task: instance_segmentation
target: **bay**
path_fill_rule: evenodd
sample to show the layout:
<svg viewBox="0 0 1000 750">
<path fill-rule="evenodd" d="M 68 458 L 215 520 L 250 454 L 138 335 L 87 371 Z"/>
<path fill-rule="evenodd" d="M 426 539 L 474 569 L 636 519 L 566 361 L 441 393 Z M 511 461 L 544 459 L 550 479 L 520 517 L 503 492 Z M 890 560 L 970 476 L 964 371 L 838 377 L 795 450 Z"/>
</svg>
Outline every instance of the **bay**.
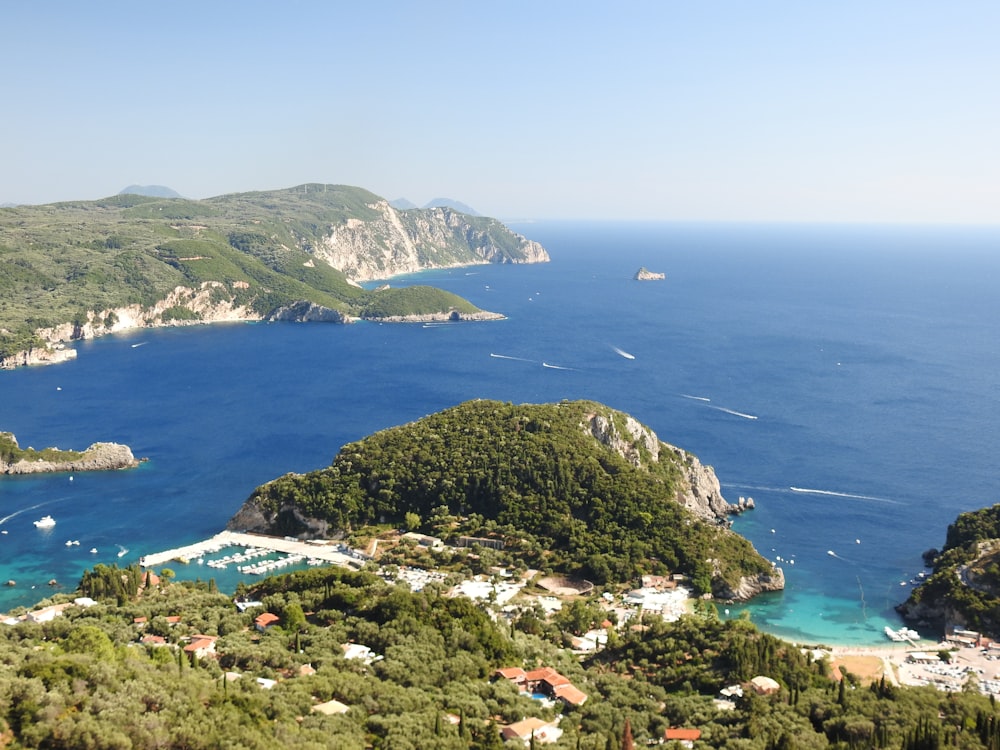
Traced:
<svg viewBox="0 0 1000 750">
<path fill-rule="evenodd" d="M 990 462 L 1000 445 L 998 253 L 1000 230 L 995 228 L 562 222 L 535 222 L 513 227 L 548 248 L 553 262 L 534 266 L 481 266 L 428 272 L 390 280 L 393 285 L 424 283 L 438 285 L 508 317 L 500 322 L 449 325 L 230 324 L 140 331 L 77 344 L 79 358 L 65 365 L 0 372 L 0 428 L 14 432 L 24 445 L 82 448 L 99 439 L 123 442 L 149 461 L 134 471 L 0 479 L 0 580 L 18 584 L 0 589 L 0 611 L 48 596 L 50 578 L 71 589 L 84 570 L 201 539 L 218 531 L 256 486 L 288 471 L 303 472 L 326 465 L 344 443 L 475 397 L 527 403 L 590 398 L 631 413 L 665 440 L 690 450 L 716 469 L 728 500 L 751 495 L 758 506 L 733 526 L 786 571 L 787 589 L 745 606 L 761 628 L 798 641 L 880 644 L 884 625 L 898 625 L 892 606 L 905 599 L 926 548 L 942 545 L 946 528 L 958 513 L 994 503 L 999 482 Z M 665 281 L 635 282 L 631 277 L 640 266 L 668 274 Z M 56 517 L 56 528 L 41 532 L 31 523 L 46 513 Z M 180 577 L 209 576 L 195 565 L 174 567 Z"/>
</svg>

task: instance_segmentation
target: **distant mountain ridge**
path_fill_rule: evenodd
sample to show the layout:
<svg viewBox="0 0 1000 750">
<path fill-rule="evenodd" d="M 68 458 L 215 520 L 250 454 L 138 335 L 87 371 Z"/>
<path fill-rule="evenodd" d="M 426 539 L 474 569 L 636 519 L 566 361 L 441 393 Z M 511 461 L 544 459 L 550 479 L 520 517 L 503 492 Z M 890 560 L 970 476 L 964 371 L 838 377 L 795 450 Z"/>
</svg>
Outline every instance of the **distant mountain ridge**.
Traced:
<svg viewBox="0 0 1000 750">
<path fill-rule="evenodd" d="M 465 214 L 471 216 L 478 217 L 482 215 L 469 206 L 459 201 L 448 198 L 435 198 L 424 205 L 423 209 L 436 208 L 448 208 Z M 416 209 L 417 205 L 405 198 L 398 198 L 388 202 L 392 207 L 398 210 L 407 210 Z"/>
<path fill-rule="evenodd" d="M 131 185 L 118 192 L 119 195 L 129 194 L 140 195 L 149 197 L 172 198 L 183 198 L 180 194 L 168 187 L 157 185 L 150 185 L 146 186 L 136 185 Z"/>
<path fill-rule="evenodd" d="M 367 291 L 358 282 L 426 269 L 486 263 L 531 263 L 549 260 L 541 245 L 513 232 L 496 219 L 470 216 L 449 208 L 397 211 L 383 198 L 361 188 L 339 185 L 307 184 L 288 189 L 232 194 L 197 201 L 126 193 L 102 199 L 0 209 L 0 339 L 0 367 L 58 361 L 75 355 L 74 348 L 59 349 L 59 343 L 133 328 L 228 320 L 313 320 L 345 322 L 358 318 L 383 320 L 472 319 L 498 317 L 457 296 L 428 286 Z"/>
</svg>

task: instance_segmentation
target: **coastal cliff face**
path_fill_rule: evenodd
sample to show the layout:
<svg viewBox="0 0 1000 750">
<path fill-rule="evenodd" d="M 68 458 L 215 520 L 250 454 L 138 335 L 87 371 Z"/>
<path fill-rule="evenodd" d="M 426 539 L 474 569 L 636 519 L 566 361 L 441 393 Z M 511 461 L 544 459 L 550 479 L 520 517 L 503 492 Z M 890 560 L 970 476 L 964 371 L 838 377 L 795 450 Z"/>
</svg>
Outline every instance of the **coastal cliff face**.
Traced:
<svg viewBox="0 0 1000 750">
<path fill-rule="evenodd" d="M 325 520 L 307 515 L 293 502 L 283 502 L 277 509 L 268 509 L 262 504 L 251 499 L 245 502 L 238 511 L 226 524 L 226 530 L 236 530 L 254 533 L 301 538 L 340 538 L 343 534 L 330 529 L 329 523 Z"/>
<path fill-rule="evenodd" d="M 12 369 L 17 367 L 28 366 L 54 364 L 65 362 L 76 358 L 77 350 L 60 345 L 53 346 L 35 347 L 15 353 L 6 357 L 0 357 L 0 369 Z"/>
<path fill-rule="evenodd" d="M 179 326 L 215 322 L 260 320 L 261 316 L 246 307 L 235 303 L 233 291 L 226 284 L 211 281 L 202 283 L 196 288 L 181 286 L 175 288 L 163 299 L 148 307 L 136 304 L 87 312 L 85 321 L 81 323 L 66 323 L 55 327 L 38 329 L 37 333 L 44 341 L 51 345 L 137 329 L 167 326 Z M 191 313 L 191 317 L 173 317 L 170 312 L 185 310 Z"/>
<path fill-rule="evenodd" d="M 783 572 L 779 567 L 775 567 L 770 573 L 764 573 L 753 576 L 743 576 L 736 587 L 731 587 L 718 575 L 713 576 L 713 589 L 712 593 L 714 598 L 726 601 L 746 601 L 762 593 L 784 590 L 785 583 Z"/>
<path fill-rule="evenodd" d="M 163 299 L 151 306 L 131 305 L 87 312 L 83 323 L 67 323 L 57 326 L 39 329 L 36 333 L 48 345 L 0 359 L 0 369 L 10 369 L 23 365 L 59 363 L 76 357 L 76 351 L 63 345 L 68 342 L 89 339 L 109 334 L 149 328 L 186 326 L 222 322 L 260 321 L 265 318 L 247 306 L 237 303 L 235 293 L 239 288 L 239 281 L 231 286 L 220 282 L 204 282 L 197 287 L 178 286 Z M 301 301 L 278 309 L 266 319 L 279 321 L 349 323 L 352 319 L 343 313 L 311 302 Z"/>
<path fill-rule="evenodd" d="M 637 468 L 648 462 L 658 462 L 662 452 L 669 452 L 676 458 L 676 464 L 683 467 L 683 475 L 676 501 L 698 517 L 711 522 L 729 524 L 729 515 L 741 513 L 747 507 L 728 503 L 722 495 L 720 483 L 712 467 L 703 465 L 697 457 L 677 447 L 661 441 L 653 431 L 626 414 L 620 430 L 613 420 L 598 414 L 591 414 L 586 429 L 600 442 L 616 452 Z"/>
<path fill-rule="evenodd" d="M 94 443 L 78 456 L 64 460 L 52 460 L 23 458 L 15 461 L 9 462 L 0 457 L 0 474 L 15 475 L 62 472 L 104 471 L 131 468 L 139 465 L 140 461 L 136 459 L 128 446 L 115 443 Z"/>
<path fill-rule="evenodd" d="M 380 216 L 375 219 L 350 218 L 340 225 L 330 227 L 329 234 L 313 250 L 313 254 L 355 281 L 373 280 L 426 269 L 468 265 L 478 263 L 531 263 L 548 262 L 549 256 L 541 245 L 511 232 L 497 221 L 468 216 L 448 208 L 437 208 L 414 211 L 398 211 L 386 201 L 382 200 L 368 206 Z"/>
</svg>

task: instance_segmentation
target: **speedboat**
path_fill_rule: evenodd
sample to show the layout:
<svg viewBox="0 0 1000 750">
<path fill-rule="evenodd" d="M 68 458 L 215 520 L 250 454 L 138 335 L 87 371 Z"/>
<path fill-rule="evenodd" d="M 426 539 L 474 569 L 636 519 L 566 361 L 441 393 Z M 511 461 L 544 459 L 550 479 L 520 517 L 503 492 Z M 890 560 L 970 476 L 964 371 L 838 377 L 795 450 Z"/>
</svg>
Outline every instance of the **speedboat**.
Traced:
<svg viewBox="0 0 1000 750">
<path fill-rule="evenodd" d="M 46 515 L 41 518 L 41 519 L 34 521 L 34 525 L 38 528 L 49 528 L 54 527 L 56 523 L 52 516 Z"/>
</svg>

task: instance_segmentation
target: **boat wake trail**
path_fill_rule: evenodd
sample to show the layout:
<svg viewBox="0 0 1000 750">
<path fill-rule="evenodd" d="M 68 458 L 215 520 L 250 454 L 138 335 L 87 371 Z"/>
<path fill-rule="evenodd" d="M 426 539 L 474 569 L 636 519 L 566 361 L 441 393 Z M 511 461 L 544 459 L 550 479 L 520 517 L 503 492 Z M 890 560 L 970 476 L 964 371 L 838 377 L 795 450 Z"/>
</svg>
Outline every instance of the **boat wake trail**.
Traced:
<svg viewBox="0 0 1000 750">
<path fill-rule="evenodd" d="M 550 369 L 565 370 L 569 371 L 577 369 L 575 368 L 562 366 L 551 364 L 546 362 L 542 362 L 542 366 Z"/>
<path fill-rule="evenodd" d="M 40 503 L 16 511 L 4 517 L 0 518 L 0 525 L 17 516 L 28 511 L 36 509 L 41 507 L 47 503 Z"/>
<path fill-rule="evenodd" d="M 903 504 L 898 501 L 886 498 L 850 493 L 816 489 L 803 488 L 792 486 L 788 488 L 791 492 L 824 496 L 829 496 L 871 501 L 898 505 Z"/>
<path fill-rule="evenodd" d="M 634 360 L 635 356 L 617 347 L 611 346 L 612 350 L 616 353 L 622 357 L 630 360 Z"/>
<path fill-rule="evenodd" d="M 710 402 L 711 400 L 710 398 L 691 395 L 685 394 L 679 394 L 682 398 L 704 402 Z"/>
<path fill-rule="evenodd" d="M 514 356 L 505 355 L 501 354 L 491 353 L 489 357 L 508 360 L 527 362 L 532 363 L 537 363 L 537 361 L 525 358 Z"/>
<path fill-rule="evenodd" d="M 718 406 L 711 405 L 710 408 L 735 416 L 750 420 L 755 420 L 759 418 L 755 415 L 749 414 Z"/>
</svg>

